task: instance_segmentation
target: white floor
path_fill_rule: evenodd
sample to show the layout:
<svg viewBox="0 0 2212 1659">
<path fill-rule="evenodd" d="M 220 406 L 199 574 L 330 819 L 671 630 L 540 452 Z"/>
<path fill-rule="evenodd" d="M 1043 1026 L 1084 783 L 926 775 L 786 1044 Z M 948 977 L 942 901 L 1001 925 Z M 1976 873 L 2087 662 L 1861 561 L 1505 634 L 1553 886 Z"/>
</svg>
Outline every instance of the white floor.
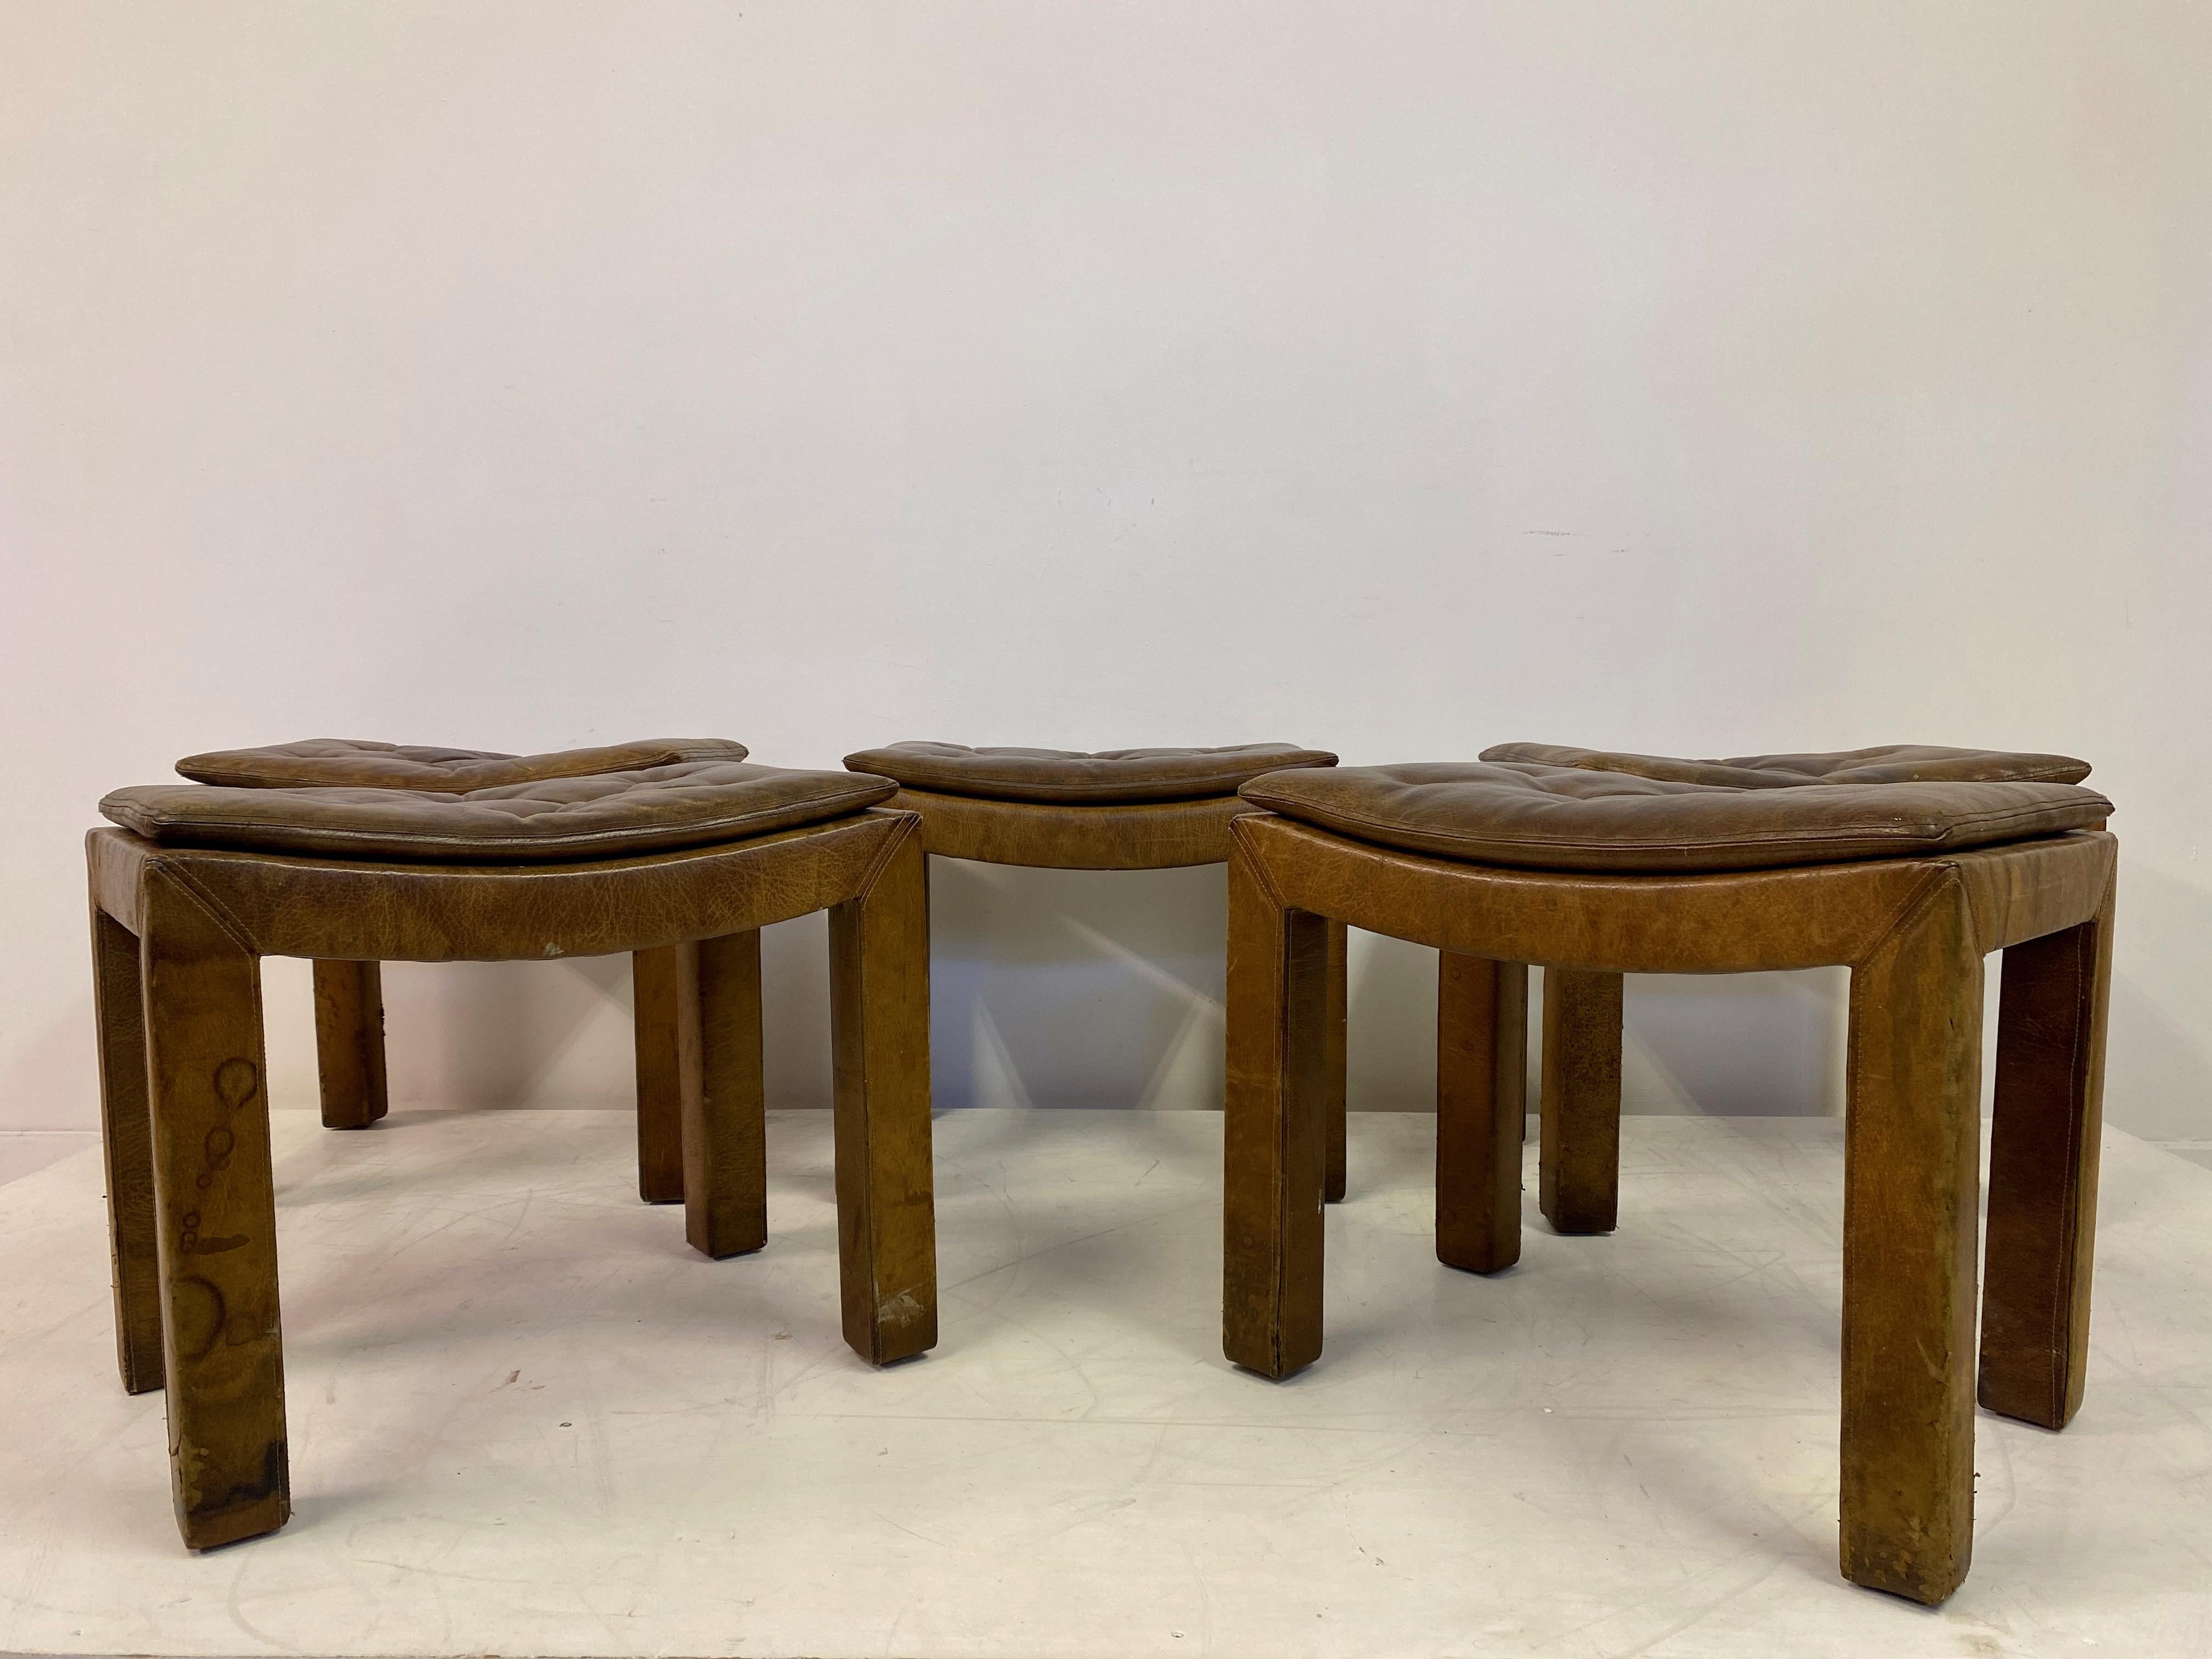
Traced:
<svg viewBox="0 0 2212 1659">
<path fill-rule="evenodd" d="M 1490 1280 L 1443 1269 L 1430 1250 L 1430 1121 L 1355 1116 L 1352 1200 L 1331 1217 L 1329 1351 L 1299 1380 L 1274 1386 L 1227 1367 L 1217 1345 L 1219 1118 L 1208 1114 L 971 1112 L 939 1121 L 943 1342 L 923 1360 L 872 1373 L 838 1340 L 827 1116 L 780 1115 L 772 1125 L 774 1241 L 761 1255 L 711 1265 L 685 1250 L 678 1212 L 637 1206 L 621 1113 L 401 1114 L 368 1133 L 325 1133 L 307 1113 L 280 1113 L 277 1151 L 295 1518 L 279 1535 L 196 1558 L 172 1528 L 160 1397 L 126 1398 L 114 1382 L 96 1154 L 83 1152 L 0 1188 L 0 1650 L 187 1655 L 1419 1656 L 2212 1654 L 2212 1171 L 2117 1133 L 2106 1146 L 2094 1364 L 2087 1406 L 2063 1436 L 1982 1418 L 1978 1559 L 1965 1589 L 1936 1613 L 1844 1586 L 1834 1574 L 1840 1137 L 1826 1121 L 1638 1119 L 1628 1125 L 1621 1233 L 1562 1240 L 1531 1218 L 1522 1266 Z"/>
</svg>

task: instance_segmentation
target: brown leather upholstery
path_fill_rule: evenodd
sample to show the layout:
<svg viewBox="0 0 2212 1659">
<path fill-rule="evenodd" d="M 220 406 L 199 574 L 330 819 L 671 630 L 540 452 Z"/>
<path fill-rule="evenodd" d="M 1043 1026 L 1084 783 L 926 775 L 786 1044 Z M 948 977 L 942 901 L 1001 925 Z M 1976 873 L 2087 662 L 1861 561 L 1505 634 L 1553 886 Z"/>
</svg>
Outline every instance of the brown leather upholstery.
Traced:
<svg viewBox="0 0 2212 1659">
<path fill-rule="evenodd" d="M 978 749 L 954 744 L 913 741 L 857 752 L 844 759 L 848 769 L 894 778 L 903 786 L 944 793 L 995 799 L 1067 805 L 1170 801 L 1230 794 L 1256 776 L 1280 769 L 1333 767 L 1335 755 L 1276 743 L 1208 748 L 1153 748 L 1091 752 L 1011 747 Z"/>
<path fill-rule="evenodd" d="M 1750 789 L 1662 781 L 1611 772 L 1519 763 L 1437 763 L 1274 773 L 1244 787 L 1243 798 L 1285 816 L 1372 842 L 1481 863 L 1549 870 L 1704 872 L 1766 868 L 1944 852 L 2100 825 L 2113 809 L 2105 797 L 2081 787 L 2040 782 L 1833 784 Z"/>
<path fill-rule="evenodd" d="M 664 807 L 696 830 L 683 797 L 705 798 L 729 841 L 564 864 L 380 860 L 161 845 L 122 828 L 94 830 L 86 841 L 118 1360 L 126 1389 L 165 1391 L 173 1504 L 185 1543 L 205 1550 L 276 1529 L 291 1511 L 260 958 L 273 954 L 349 967 L 398 960 L 542 961 L 629 951 L 656 966 L 637 1012 L 641 1049 L 656 1048 L 676 1109 L 687 1241 L 715 1260 L 759 1249 L 768 1236 L 760 930 L 810 912 L 828 912 L 841 1322 L 848 1342 L 870 1364 L 890 1364 L 934 1346 L 938 1322 L 931 1145 L 927 883 L 915 817 L 898 811 L 843 809 L 896 790 L 890 780 L 696 763 L 475 797 L 345 789 L 239 790 L 191 786 L 125 793 L 120 803 L 204 830 L 198 805 L 267 813 L 280 828 L 301 814 L 344 823 L 367 803 L 414 830 L 459 818 L 465 846 L 441 841 L 435 850 L 483 855 L 477 821 L 533 790 L 554 817 Z M 837 817 L 760 835 L 770 823 L 827 810 Z M 374 1022 L 373 986 L 346 1017 Z"/>
<path fill-rule="evenodd" d="M 1975 1395 L 1995 1410 L 2058 1428 L 2079 1406 L 2087 1355 L 2117 842 L 2105 832 L 2051 834 L 1959 852 L 1724 872 L 1583 872 L 1500 867 L 1372 845 L 1375 817 L 1420 796 L 1419 775 L 1515 775 L 1540 769 L 1470 765 L 1281 774 L 1251 785 L 1247 798 L 1343 795 L 1365 841 L 1260 811 L 1230 824 L 1224 1117 L 1224 1352 L 1236 1364 L 1279 1379 L 1318 1359 L 1322 1349 L 1325 1163 L 1319 1061 L 1331 1022 L 1322 969 L 1328 927 L 1346 925 L 1440 950 L 1436 1254 L 1452 1267 L 1492 1273 L 1520 1259 L 1528 963 L 1617 984 L 1624 973 L 1747 972 L 1845 964 L 1850 969 L 1842 1286 L 1839 1564 L 1851 1581 L 1931 1604 L 1944 1600 L 1966 1576 L 1973 1540 Z M 2108 809 L 2089 791 L 2034 782 L 1713 790 L 1601 773 L 1565 773 L 1588 787 L 1620 789 L 1631 809 L 1710 802 L 1758 807 L 1797 830 L 1834 831 L 1850 803 L 2084 801 L 2094 817 Z M 1984 957 L 2006 951 L 1996 1065 L 1978 1366 L 1975 1346 Z M 1544 793 L 1522 777 L 1518 799 L 1530 817 L 1551 803 L 1571 820 L 1608 798 Z M 1546 1072 L 1554 1048 L 1590 1039 L 1547 1017 Z M 1431 814 L 1462 835 L 1481 813 Z M 1554 1152 L 1548 1075 L 1544 1158 Z M 1604 1025 L 1617 1033 L 1617 991 Z"/>
<path fill-rule="evenodd" d="M 614 772 L 627 772 L 690 762 L 738 762 L 749 754 L 744 744 L 714 738 L 647 739 L 612 745 L 523 756 L 432 746 L 399 745 L 368 740 L 318 738 L 262 747 L 211 751 L 185 757 L 176 764 L 179 774 L 198 783 L 235 787 L 341 787 L 464 792 Z"/>
<path fill-rule="evenodd" d="M 2034 781 L 2076 784 L 2091 774 L 2089 763 L 2064 756 L 1900 744 L 1838 752 L 1790 754 L 1697 760 L 1537 744 L 1511 743 L 1484 749 L 1480 758 L 1486 763 L 1518 762 L 1615 772 L 1666 781 L 1751 788 L 1796 787 L 1812 783 L 1864 784 L 1905 782 Z"/>
<path fill-rule="evenodd" d="M 738 763 L 697 762 L 456 793 L 349 787 L 235 788 L 195 785 L 148 786 L 118 790 L 102 800 L 100 810 L 109 820 L 165 845 L 471 863 L 606 858 L 750 837 L 848 814 L 890 799 L 897 787 L 888 779 L 848 773 L 790 770 Z"/>
</svg>

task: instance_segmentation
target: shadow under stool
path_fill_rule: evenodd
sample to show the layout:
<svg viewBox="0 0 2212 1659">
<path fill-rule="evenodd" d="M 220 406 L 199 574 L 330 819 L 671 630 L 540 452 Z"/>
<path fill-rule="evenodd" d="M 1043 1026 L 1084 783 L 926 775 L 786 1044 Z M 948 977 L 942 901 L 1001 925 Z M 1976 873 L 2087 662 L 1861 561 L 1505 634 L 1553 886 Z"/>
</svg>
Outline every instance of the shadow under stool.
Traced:
<svg viewBox="0 0 2212 1659">
<path fill-rule="evenodd" d="M 1212 748 L 1153 748 L 1094 752 L 911 741 L 856 752 L 843 763 L 854 770 L 894 778 L 902 787 L 895 805 L 921 815 L 924 853 L 996 865 L 1071 870 L 1156 870 L 1220 863 L 1229 857 L 1228 824 L 1250 809 L 1236 793 L 1243 783 L 1276 769 L 1334 767 L 1334 754 L 1272 743 Z M 1328 1124 L 1326 1194 L 1331 1202 L 1345 1195 L 1346 987 L 1344 928 L 1332 923 L 1327 939 L 1324 1091 Z"/>
<path fill-rule="evenodd" d="M 197 782 L 227 787 L 367 787 L 450 794 L 694 762 L 742 762 L 748 757 L 745 744 L 724 739 L 645 739 L 612 745 L 522 756 L 501 752 L 328 738 L 194 755 L 176 763 L 179 774 Z M 380 965 L 375 961 L 316 960 L 313 976 L 320 1109 L 327 1128 L 362 1128 L 383 1119 L 388 1111 Z M 680 1202 L 684 1197 L 677 1015 L 679 963 L 674 950 L 633 951 L 632 965 L 640 1197 L 649 1203 Z"/>
<path fill-rule="evenodd" d="M 1851 1582 L 1934 1604 L 1966 1576 L 1972 1547 L 1983 955 L 2005 951 L 1979 1364 L 1980 1400 L 1992 1410 L 2055 1428 L 2080 1404 L 2085 1360 L 2117 842 L 2101 829 L 2111 803 L 2087 788 L 2044 782 L 1836 784 L 1753 791 L 1540 764 L 1466 763 L 1275 773 L 1245 787 L 1246 799 L 1268 810 L 1231 824 L 1224 1338 L 1229 1359 L 1276 1379 L 1312 1364 L 1322 1350 L 1324 968 L 1328 925 L 1342 921 L 1442 951 L 1447 988 L 1440 1000 L 1437 1254 L 1449 1266 L 1489 1273 L 1518 1260 L 1527 965 L 1591 973 L 1729 973 L 1847 964 L 1851 971 L 1842 1307 L 1841 1571 Z"/>
<path fill-rule="evenodd" d="M 174 1505 L 185 1542 L 204 1549 L 275 1530 L 290 1512 L 259 961 L 266 954 L 340 962 L 543 960 L 627 951 L 668 953 L 687 1239 L 710 1258 L 758 1249 L 766 1239 L 760 927 L 823 908 L 830 913 L 835 1159 L 843 1335 L 857 1352 L 878 1365 L 922 1352 L 937 1340 L 924 869 L 915 816 L 881 806 L 896 790 L 887 779 L 702 761 L 451 793 L 359 788 L 160 786 L 119 790 L 100 804 L 118 828 L 93 830 L 87 843 L 119 1368 L 131 1393 L 166 1388 Z"/>
<path fill-rule="evenodd" d="M 1619 973 L 1556 967 L 1545 969 L 1540 1122 L 1540 1202 L 1541 1212 L 1558 1232 L 1571 1235 L 1611 1232 L 1618 1224 L 1624 976 Z M 2088 763 L 2059 755 L 1925 745 L 1885 745 L 1848 751 L 1784 754 L 1700 760 L 1516 742 L 1483 750 L 1483 762 L 1554 765 L 1728 788 L 1765 790 L 1820 785 L 2020 781 L 2079 784 L 2091 774 Z"/>
</svg>

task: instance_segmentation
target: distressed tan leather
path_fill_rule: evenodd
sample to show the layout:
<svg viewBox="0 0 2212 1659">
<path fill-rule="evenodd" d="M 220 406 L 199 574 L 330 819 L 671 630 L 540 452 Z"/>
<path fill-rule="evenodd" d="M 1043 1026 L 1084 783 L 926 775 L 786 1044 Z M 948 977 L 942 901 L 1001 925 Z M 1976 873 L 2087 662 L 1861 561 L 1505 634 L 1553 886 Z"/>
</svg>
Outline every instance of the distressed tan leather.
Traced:
<svg viewBox="0 0 2212 1659">
<path fill-rule="evenodd" d="M 2034 781 L 2076 784 L 2087 778 L 2092 769 L 2087 763 L 2060 755 L 1926 745 L 1895 744 L 1844 751 L 1744 757 L 1725 759 L 1688 759 L 1529 743 L 1510 743 L 1486 748 L 1480 757 L 1483 762 L 1539 763 L 1620 773 L 1674 781 L 1751 788 L 1796 787 L 1812 783 L 1857 784 L 1908 782 Z"/>
<path fill-rule="evenodd" d="M 715 1259 L 758 1249 L 767 1237 L 759 928 L 815 910 L 829 910 L 842 1326 L 862 1358 L 884 1364 L 933 1346 L 937 1329 L 930 1127 L 926 878 L 914 815 L 872 809 L 746 838 L 557 864 L 399 861 L 160 845 L 123 829 L 96 829 L 87 840 L 118 1361 L 129 1391 L 167 1390 L 173 1506 L 186 1545 L 211 1549 L 283 1526 L 290 1505 L 258 957 L 279 954 L 345 965 L 395 960 L 538 960 L 629 951 L 667 963 L 665 1041 L 678 1098 L 687 1239 Z M 281 817 L 310 797 L 366 795 L 439 815 L 477 811 L 461 797 L 386 791 L 228 789 L 184 786 L 137 793 L 250 801 Z M 890 781 L 732 765 L 689 769 L 739 775 L 725 793 L 746 799 L 779 778 L 806 785 L 814 805 L 890 793 Z"/>
<path fill-rule="evenodd" d="M 2102 795 L 2076 787 L 2039 782 L 1832 784 L 1751 789 L 1660 780 L 1607 771 L 1510 763 L 1429 763 L 1281 772 L 1256 780 L 1242 791 L 1244 799 L 1282 815 L 1366 841 L 1452 858 L 1522 868 L 1593 871 L 1728 871 L 1936 854 L 2100 825 L 2113 809 Z"/>
<path fill-rule="evenodd" d="M 569 777 L 459 793 L 348 787 L 234 788 L 198 785 L 143 786 L 116 791 L 100 801 L 100 812 L 112 821 L 163 845 L 472 863 L 599 859 L 750 837 L 854 812 L 889 799 L 897 789 L 890 780 L 852 773 L 790 770 L 738 763 L 695 762 L 623 772 Z"/>
<path fill-rule="evenodd" d="M 1839 1562 L 1852 1582 L 1935 1604 L 1966 1574 L 1972 1544 L 1978 1180 L 1984 956 L 2005 950 L 1979 1354 L 1982 1398 L 1995 1409 L 2059 1427 L 2079 1404 L 2087 1348 L 2100 1091 L 2117 842 L 2087 830 L 1924 855 L 1705 872 L 1533 870 L 1422 855 L 1256 811 L 1231 824 L 1224 1129 L 1224 1348 L 1232 1362 L 1278 1378 L 1321 1357 L 1323 1309 L 1323 928 L 1342 923 L 1445 951 L 1439 1008 L 1437 1255 L 1450 1265 L 1492 1273 L 1518 1260 L 1528 963 L 1595 974 L 1765 971 L 1834 963 L 1851 968 L 1842 1305 Z M 2110 806 L 2085 790 L 2036 783 L 1809 787 L 1710 792 L 1818 814 L 1822 799 L 1933 789 L 2088 797 L 2100 819 Z M 1285 775 L 1296 787 L 1360 781 L 1354 774 Z M 1277 777 L 1247 790 L 1247 799 L 1289 787 Z M 1695 787 L 1612 778 L 1670 793 Z"/>
<path fill-rule="evenodd" d="M 175 768 L 180 775 L 198 783 L 235 787 L 354 787 L 460 793 L 598 774 L 634 771 L 689 762 L 738 762 L 749 754 L 744 744 L 717 738 L 660 738 L 532 755 L 319 738 L 262 747 L 210 751 L 185 757 Z"/>
<path fill-rule="evenodd" d="M 856 752 L 844 759 L 848 769 L 890 777 L 910 787 L 941 793 L 996 799 L 1067 805 L 1170 801 L 1230 794 L 1252 778 L 1279 769 L 1334 766 L 1334 754 L 1280 744 L 1260 744 L 1209 748 L 1152 748 L 1092 752 L 1011 747 L 982 748 L 936 742 L 912 741 Z"/>
</svg>

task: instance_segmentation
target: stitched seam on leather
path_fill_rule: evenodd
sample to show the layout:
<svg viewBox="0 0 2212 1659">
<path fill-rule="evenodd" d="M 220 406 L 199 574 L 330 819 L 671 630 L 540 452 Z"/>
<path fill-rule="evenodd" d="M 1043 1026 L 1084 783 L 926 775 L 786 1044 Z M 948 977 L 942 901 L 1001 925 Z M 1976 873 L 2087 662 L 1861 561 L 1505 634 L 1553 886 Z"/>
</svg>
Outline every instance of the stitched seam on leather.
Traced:
<svg viewBox="0 0 2212 1659">
<path fill-rule="evenodd" d="M 1232 841 L 1243 843 L 1247 860 L 1264 892 L 1279 909 L 1286 910 L 1290 908 L 1257 847 L 1240 827 L 1249 820 L 1269 814 L 1239 814 L 1229 823 Z"/>
<path fill-rule="evenodd" d="M 2075 927 L 2075 951 L 2074 1012 L 2066 1075 L 2068 1091 L 2067 1145 L 2062 1161 L 2062 1183 L 2059 1210 L 2064 1249 L 2052 1279 L 2051 1307 L 2045 1345 L 2049 1396 L 2048 1417 L 2055 1423 L 2063 1409 L 2063 1365 L 2059 1347 L 2062 1318 L 2061 1310 L 2074 1276 L 2074 1251 L 2079 1237 L 2080 1219 L 2071 1208 L 2081 1162 L 2081 1118 L 2086 1115 L 2087 1087 L 2076 1097 L 2075 1093 L 2083 1030 L 2087 1024 L 2081 1006 L 2085 989 L 2094 994 L 2082 959 L 2087 928 Z"/>
<path fill-rule="evenodd" d="M 898 832 L 886 837 L 884 846 L 878 848 L 865 873 L 854 898 L 865 899 L 872 890 L 881 873 L 908 836 L 919 836 L 922 823 L 921 815 L 909 811 L 905 814 L 908 821 L 901 826 Z"/>
<path fill-rule="evenodd" d="M 1936 889 L 1948 878 L 1955 877 L 1955 867 L 1947 862 L 1934 865 L 1919 884 L 1906 895 L 1867 950 L 1850 964 L 1853 969 L 1872 960 L 1931 898 Z"/>
<path fill-rule="evenodd" d="M 161 874 L 174 881 L 195 907 L 205 914 L 230 940 L 250 956 L 260 955 L 252 940 L 246 935 L 228 911 L 185 869 L 177 865 L 159 862 L 156 866 Z"/>
</svg>

